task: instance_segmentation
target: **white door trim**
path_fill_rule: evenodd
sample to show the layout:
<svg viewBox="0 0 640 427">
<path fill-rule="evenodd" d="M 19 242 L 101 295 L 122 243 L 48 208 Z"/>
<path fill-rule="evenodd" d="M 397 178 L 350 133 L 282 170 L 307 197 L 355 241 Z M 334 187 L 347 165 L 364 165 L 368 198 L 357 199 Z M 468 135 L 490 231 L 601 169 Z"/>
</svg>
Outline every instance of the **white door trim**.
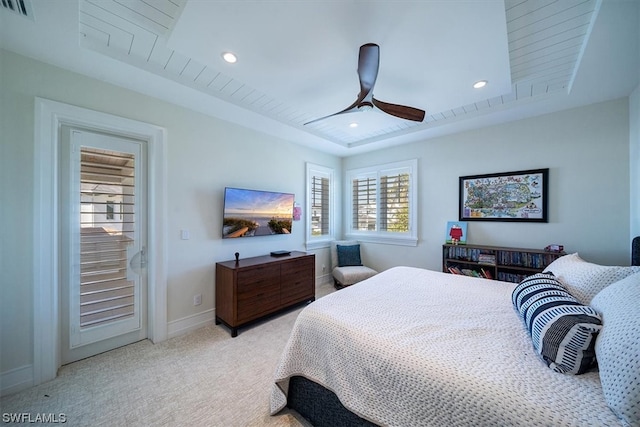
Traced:
<svg viewBox="0 0 640 427">
<path fill-rule="evenodd" d="M 167 253 L 166 156 L 166 129 L 150 124 L 36 97 L 35 101 L 34 194 L 34 209 L 33 240 L 34 249 L 33 268 L 34 293 L 33 302 L 33 384 L 36 385 L 55 378 L 60 364 L 59 295 L 58 264 L 59 260 L 58 211 L 58 169 L 60 128 L 62 124 L 122 135 L 147 141 L 149 165 L 148 202 L 149 218 L 148 229 L 148 281 L 149 285 L 148 304 L 148 336 L 154 343 L 167 339 Z"/>
</svg>

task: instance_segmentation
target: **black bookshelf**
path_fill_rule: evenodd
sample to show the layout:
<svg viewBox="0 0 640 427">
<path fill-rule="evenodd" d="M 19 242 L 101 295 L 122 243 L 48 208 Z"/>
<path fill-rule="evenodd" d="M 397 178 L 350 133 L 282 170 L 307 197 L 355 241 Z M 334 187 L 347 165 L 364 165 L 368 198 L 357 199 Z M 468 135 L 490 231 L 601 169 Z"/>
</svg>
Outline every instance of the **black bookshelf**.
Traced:
<svg viewBox="0 0 640 427">
<path fill-rule="evenodd" d="M 542 271 L 556 259 L 564 255 L 564 252 L 552 252 L 534 249 L 491 246 L 481 245 L 462 245 L 444 244 L 443 249 L 443 272 L 455 274 L 462 274 L 473 277 L 479 277 L 510 282 L 519 282 L 525 277 Z"/>
</svg>

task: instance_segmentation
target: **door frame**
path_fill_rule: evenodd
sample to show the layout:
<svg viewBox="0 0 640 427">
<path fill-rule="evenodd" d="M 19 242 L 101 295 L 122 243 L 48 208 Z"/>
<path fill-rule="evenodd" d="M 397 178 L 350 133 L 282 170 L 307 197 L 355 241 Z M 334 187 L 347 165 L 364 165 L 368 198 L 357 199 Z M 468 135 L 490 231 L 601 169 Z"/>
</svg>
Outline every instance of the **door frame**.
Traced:
<svg viewBox="0 0 640 427">
<path fill-rule="evenodd" d="M 100 131 L 147 141 L 148 171 L 148 244 L 149 251 L 148 266 L 148 338 L 155 343 L 167 340 L 167 238 L 166 169 L 167 133 L 165 128 L 142 122 L 42 98 L 35 97 L 34 175 L 33 276 L 33 386 L 54 379 L 61 364 L 60 345 L 60 314 L 59 251 L 58 202 L 59 188 L 58 165 L 60 153 L 60 128 L 63 124 L 95 131 Z"/>
</svg>

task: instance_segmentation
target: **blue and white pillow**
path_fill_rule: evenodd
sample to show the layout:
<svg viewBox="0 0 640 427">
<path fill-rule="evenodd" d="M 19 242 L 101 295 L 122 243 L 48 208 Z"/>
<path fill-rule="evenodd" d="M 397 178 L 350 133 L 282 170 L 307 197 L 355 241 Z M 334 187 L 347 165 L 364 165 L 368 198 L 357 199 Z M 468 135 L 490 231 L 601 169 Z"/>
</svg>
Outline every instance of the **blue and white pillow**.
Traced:
<svg viewBox="0 0 640 427">
<path fill-rule="evenodd" d="M 594 366 L 596 358 L 594 347 L 597 335 L 602 328 L 602 318 L 594 309 L 579 302 L 565 290 L 559 281 L 549 274 L 540 273 L 525 278 L 512 292 L 512 301 L 532 339 L 533 347 L 551 369 L 559 373 L 582 374 Z"/>
</svg>

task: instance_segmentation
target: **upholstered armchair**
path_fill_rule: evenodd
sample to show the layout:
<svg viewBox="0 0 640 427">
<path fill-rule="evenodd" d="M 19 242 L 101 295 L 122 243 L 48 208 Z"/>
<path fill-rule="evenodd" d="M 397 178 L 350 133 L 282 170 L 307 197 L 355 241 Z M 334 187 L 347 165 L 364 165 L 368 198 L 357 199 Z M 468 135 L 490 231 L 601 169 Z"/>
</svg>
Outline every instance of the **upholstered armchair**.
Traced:
<svg viewBox="0 0 640 427">
<path fill-rule="evenodd" d="M 362 264 L 360 252 L 360 245 L 358 241 L 351 240 L 332 241 L 331 248 L 332 272 L 334 280 L 334 286 L 338 289 L 360 282 L 377 274 L 378 272 Z"/>
</svg>

